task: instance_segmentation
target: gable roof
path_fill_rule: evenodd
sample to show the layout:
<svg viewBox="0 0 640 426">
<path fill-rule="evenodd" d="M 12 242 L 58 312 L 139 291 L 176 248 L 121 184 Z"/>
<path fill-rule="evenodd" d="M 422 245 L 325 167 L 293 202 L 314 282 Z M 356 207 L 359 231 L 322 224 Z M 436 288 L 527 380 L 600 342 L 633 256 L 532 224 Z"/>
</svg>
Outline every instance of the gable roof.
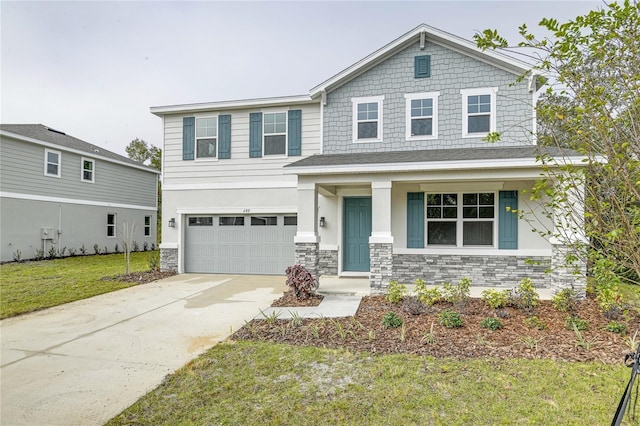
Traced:
<svg viewBox="0 0 640 426">
<path fill-rule="evenodd" d="M 443 46 L 479 60 L 496 66 L 519 76 L 525 73 L 531 69 L 531 65 L 507 55 L 493 51 L 483 51 L 470 41 L 425 24 L 420 24 L 415 28 L 374 52 L 325 81 L 310 90 L 311 97 L 316 97 L 322 93 L 335 89 L 382 62 L 412 44 L 418 41 L 422 43 L 426 40 Z"/>
<path fill-rule="evenodd" d="M 41 124 L 0 124 L 0 135 L 11 137 L 24 141 L 44 145 L 53 145 L 65 150 L 82 154 L 94 158 L 101 158 L 108 161 L 122 164 L 155 173 L 160 173 L 159 171 L 131 159 L 104 149 L 98 146 L 81 140 Z"/>
</svg>

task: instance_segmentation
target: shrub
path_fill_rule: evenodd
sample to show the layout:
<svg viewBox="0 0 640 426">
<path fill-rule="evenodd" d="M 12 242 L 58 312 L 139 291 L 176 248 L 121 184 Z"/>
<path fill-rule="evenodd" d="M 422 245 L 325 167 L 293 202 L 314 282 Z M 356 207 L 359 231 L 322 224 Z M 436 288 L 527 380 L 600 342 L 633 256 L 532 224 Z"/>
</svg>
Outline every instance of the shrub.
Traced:
<svg viewBox="0 0 640 426">
<path fill-rule="evenodd" d="M 152 243 L 150 249 L 153 251 L 157 250 L 156 249 L 156 244 L 154 243 Z"/>
<path fill-rule="evenodd" d="M 574 330 L 574 328 L 580 331 L 588 330 L 589 329 L 589 325 L 588 321 L 574 316 L 568 316 L 565 320 L 565 328 L 568 330 Z"/>
<path fill-rule="evenodd" d="M 425 281 L 417 278 L 414 291 L 416 296 L 419 301 L 425 305 L 430 306 L 442 300 L 442 294 L 438 288 L 427 288 Z"/>
<path fill-rule="evenodd" d="M 554 295 L 552 299 L 552 303 L 555 309 L 561 312 L 576 312 L 578 305 L 578 300 L 576 292 L 570 288 L 565 288 Z"/>
<path fill-rule="evenodd" d="M 605 328 L 607 331 L 619 334 L 625 334 L 627 329 L 627 325 L 625 323 L 621 322 L 614 321 L 610 321 Z"/>
<path fill-rule="evenodd" d="M 387 295 L 386 297 L 389 302 L 394 303 L 399 303 L 408 292 L 406 287 L 404 284 L 400 284 L 395 280 L 390 280 L 387 291 Z"/>
<path fill-rule="evenodd" d="M 64 247 L 58 251 L 58 257 L 64 257 L 67 250 L 66 246 Z"/>
<path fill-rule="evenodd" d="M 383 316 L 382 323 L 385 328 L 396 328 L 400 327 L 403 323 L 402 318 L 398 317 L 396 313 L 392 312 L 388 312 Z"/>
<path fill-rule="evenodd" d="M 44 250 L 42 249 L 36 249 L 35 252 L 35 259 L 38 260 L 43 260 L 44 258 Z"/>
<path fill-rule="evenodd" d="M 98 244 L 94 244 L 93 246 L 94 252 L 95 255 L 100 254 L 100 249 Z"/>
<path fill-rule="evenodd" d="M 114 252 L 117 253 L 119 253 L 120 249 L 118 243 L 116 243 L 114 248 Z"/>
<path fill-rule="evenodd" d="M 438 315 L 439 323 L 447 328 L 455 328 L 462 327 L 463 323 L 459 313 L 454 311 L 448 310 L 444 310 Z"/>
<path fill-rule="evenodd" d="M 84 244 L 85 243 L 83 243 L 80 248 L 79 250 L 82 255 L 86 255 L 87 254 L 87 250 Z"/>
<path fill-rule="evenodd" d="M 76 255 L 77 250 L 74 248 L 69 248 L 68 250 L 69 252 L 69 256 L 72 257 Z"/>
<path fill-rule="evenodd" d="M 616 284 L 612 282 L 613 283 L 599 283 L 596 288 L 596 300 L 601 310 L 607 318 L 614 318 L 623 310 L 624 306 L 622 300 L 622 296 Z"/>
<path fill-rule="evenodd" d="M 149 245 L 149 244 L 146 240 L 143 244 L 143 251 L 146 251 L 144 252 L 148 251 Z"/>
<path fill-rule="evenodd" d="M 516 288 L 510 292 L 510 297 L 509 304 L 523 310 L 531 311 L 538 304 L 539 296 L 534 287 L 530 278 L 523 278 L 520 282 L 517 288 Z"/>
<path fill-rule="evenodd" d="M 105 245 L 102 253 L 104 254 L 108 254 L 109 253 L 107 245 L 106 247 Z"/>
<path fill-rule="evenodd" d="M 159 253 L 155 252 L 153 252 L 148 255 L 147 259 L 147 263 L 149 270 L 157 271 L 160 267 L 160 257 Z"/>
<path fill-rule="evenodd" d="M 470 290 L 471 280 L 465 277 L 460 279 L 457 285 L 452 284 L 447 282 L 443 283 L 442 288 L 442 293 L 444 300 L 453 304 L 459 304 L 463 305 L 469 300 L 470 296 Z"/>
<path fill-rule="evenodd" d="M 287 268 L 286 271 L 287 279 L 286 283 L 294 292 L 297 299 L 307 299 L 318 287 L 318 282 L 307 269 L 306 269 L 301 265 L 297 264 Z"/>
<path fill-rule="evenodd" d="M 489 317 L 484 319 L 481 323 L 481 327 L 489 329 L 493 331 L 497 330 L 502 328 L 503 326 L 502 322 L 497 318 L 491 317 Z"/>
<path fill-rule="evenodd" d="M 481 298 L 489 307 L 493 309 L 497 309 L 505 307 L 508 304 L 510 292 L 511 291 L 507 290 L 487 289 L 482 292 Z"/>
<path fill-rule="evenodd" d="M 535 328 L 539 330 L 543 330 L 546 329 L 547 325 L 536 316 L 531 316 L 529 317 L 528 317 L 523 320 L 524 324 L 531 328 Z"/>
<path fill-rule="evenodd" d="M 20 250 L 17 250 L 13 252 L 13 260 L 16 262 L 20 262 L 22 254 Z"/>
<path fill-rule="evenodd" d="M 48 251 L 48 258 L 51 259 L 55 258 L 57 254 L 57 251 L 55 247 L 53 245 Z"/>
<path fill-rule="evenodd" d="M 403 301 L 403 309 L 408 313 L 412 315 L 420 315 L 426 311 L 426 307 L 421 302 L 416 299 L 416 297 L 411 296 L 409 297 L 405 297 Z"/>
<path fill-rule="evenodd" d="M 132 244 L 132 252 L 136 252 L 139 251 L 139 244 L 135 241 L 133 241 Z"/>
</svg>

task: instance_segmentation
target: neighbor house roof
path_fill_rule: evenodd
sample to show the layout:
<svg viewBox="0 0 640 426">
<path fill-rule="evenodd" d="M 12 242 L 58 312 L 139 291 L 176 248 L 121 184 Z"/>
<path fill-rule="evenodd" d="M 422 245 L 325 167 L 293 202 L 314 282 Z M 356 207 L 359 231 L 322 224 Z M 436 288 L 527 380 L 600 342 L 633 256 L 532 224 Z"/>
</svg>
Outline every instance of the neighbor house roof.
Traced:
<svg viewBox="0 0 640 426">
<path fill-rule="evenodd" d="M 159 171 L 131 159 L 104 149 L 96 145 L 89 143 L 68 135 L 61 131 L 53 129 L 41 124 L 0 124 L 0 135 L 10 137 L 27 142 L 45 145 L 53 145 L 69 151 L 80 153 L 89 157 L 96 158 L 101 158 L 111 162 L 115 162 L 156 173 L 160 173 Z"/>
</svg>

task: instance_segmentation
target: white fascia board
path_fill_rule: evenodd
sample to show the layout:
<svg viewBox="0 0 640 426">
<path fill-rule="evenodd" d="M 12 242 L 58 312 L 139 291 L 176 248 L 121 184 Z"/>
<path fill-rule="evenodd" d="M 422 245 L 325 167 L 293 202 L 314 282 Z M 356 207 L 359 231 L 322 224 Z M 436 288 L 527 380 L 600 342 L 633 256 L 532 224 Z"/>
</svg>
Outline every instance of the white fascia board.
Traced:
<svg viewBox="0 0 640 426">
<path fill-rule="evenodd" d="M 537 168 L 542 165 L 534 159 L 527 158 L 525 159 L 503 159 L 480 162 L 477 160 L 455 161 L 424 162 L 377 164 L 339 165 L 331 165 L 312 167 L 289 167 L 284 169 L 284 174 L 310 175 L 333 174 L 360 173 L 379 173 L 396 172 L 429 171 L 465 170 L 494 169 L 531 168 Z M 563 160 L 563 164 L 587 165 L 581 161 L 584 157 L 568 157 Z"/>
<path fill-rule="evenodd" d="M 216 183 L 172 184 L 165 184 L 162 189 L 166 191 L 204 190 L 225 190 L 248 189 L 268 189 L 273 188 L 278 189 L 297 188 L 297 182 L 273 182 L 265 181 L 263 182 L 256 182 Z"/>
<path fill-rule="evenodd" d="M 90 206 L 103 207 L 120 208 L 140 210 L 151 211 L 158 211 L 157 207 L 153 206 L 133 205 L 129 204 L 105 202 L 91 200 L 73 199 L 72 198 L 56 197 L 28 194 L 5 192 L 0 192 L 0 198 L 8 198 L 35 201 L 59 203 Z"/>
<path fill-rule="evenodd" d="M 0 135 L 18 140 L 43 146 L 66 152 L 74 153 L 92 159 L 98 159 L 103 161 L 121 165 L 145 171 L 151 173 L 160 174 L 161 172 L 143 165 L 136 165 L 102 156 L 98 154 L 66 147 L 66 146 L 43 141 L 36 139 L 0 130 Z"/>
<path fill-rule="evenodd" d="M 315 97 L 321 92 L 338 85 L 344 80 L 350 80 L 393 54 L 413 39 L 418 37 L 424 32 L 427 36 L 427 40 L 444 46 L 494 65 L 516 74 L 523 74 L 531 69 L 531 65 L 502 53 L 488 50 L 484 51 L 478 48 L 475 43 L 422 23 L 412 30 L 374 52 L 320 84 L 310 90 L 311 96 Z"/>
<path fill-rule="evenodd" d="M 304 104 L 321 103 L 321 99 L 314 99 L 308 95 L 298 95 L 294 96 L 263 98 L 237 100 L 189 104 L 150 107 L 150 112 L 155 115 L 160 116 L 167 114 L 207 111 L 212 110 L 224 110 L 246 108 L 253 108 Z"/>
</svg>

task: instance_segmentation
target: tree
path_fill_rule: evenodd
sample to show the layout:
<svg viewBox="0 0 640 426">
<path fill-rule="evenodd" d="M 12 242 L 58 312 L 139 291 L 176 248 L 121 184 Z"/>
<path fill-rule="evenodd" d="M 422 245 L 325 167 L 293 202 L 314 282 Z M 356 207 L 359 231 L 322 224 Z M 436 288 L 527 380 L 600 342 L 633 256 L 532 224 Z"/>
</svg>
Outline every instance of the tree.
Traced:
<svg viewBox="0 0 640 426">
<path fill-rule="evenodd" d="M 535 105 L 540 124 L 537 137 L 540 144 L 554 146 L 562 150 L 573 149 L 586 158 L 586 164 L 568 164 L 561 159 L 541 156 L 545 177 L 533 190 L 532 197 L 544 200 L 547 215 L 554 218 L 557 226 L 552 230 L 540 231 L 547 236 L 559 240 L 571 248 L 570 262 L 578 260 L 590 263 L 596 280 L 614 282 L 624 281 L 639 284 L 640 270 L 640 6 L 627 0 L 623 4 L 612 3 L 562 24 L 554 19 L 543 19 L 539 24 L 552 34 L 540 40 L 523 25 L 518 29 L 523 40 L 513 47 L 493 29 L 474 36 L 478 46 L 484 49 L 508 49 L 522 54 L 535 63 L 530 74 L 520 78 L 529 78 L 536 74 L 546 76 L 548 85 L 543 100 Z M 585 214 L 576 214 L 574 206 L 584 202 Z M 584 233 L 585 239 L 569 238 L 577 233 Z"/>
<path fill-rule="evenodd" d="M 125 149 L 128 156 L 133 160 L 147 165 L 158 170 L 161 170 L 161 166 L 162 150 L 153 145 L 148 145 L 147 142 L 135 137 Z"/>
<path fill-rule="evenodd" d="M 121 230 L 117 230 L 117 237 L 118 241 L 122 244 L 123 248 L 125 267 L 125 273 L 126 275 L 130 274 L 130 254 L 133 248 L 133 240 L 135 233 L 135 222 L 123 222 Z"/>
</svg>

